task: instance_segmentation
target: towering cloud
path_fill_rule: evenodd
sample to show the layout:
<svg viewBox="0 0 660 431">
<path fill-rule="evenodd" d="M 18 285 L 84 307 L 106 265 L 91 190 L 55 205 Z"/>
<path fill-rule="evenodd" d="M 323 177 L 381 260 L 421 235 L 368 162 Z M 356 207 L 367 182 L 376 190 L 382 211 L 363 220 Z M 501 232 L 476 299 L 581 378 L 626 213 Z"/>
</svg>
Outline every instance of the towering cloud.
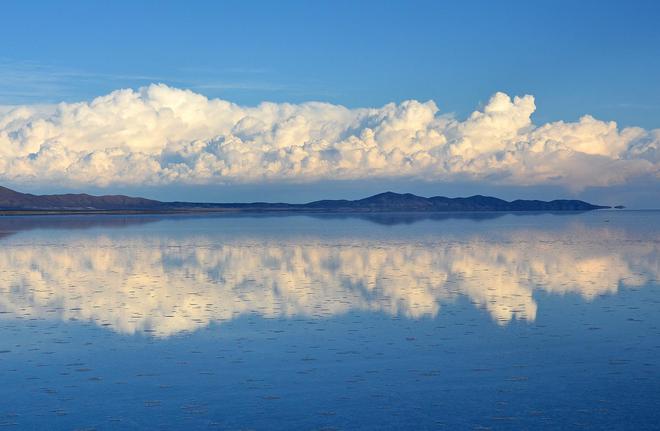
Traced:
<svg viewBox="0 0 660 431">
<path fill-rule="evenodd" d="M 49 107 L 24 106 L 0 109 L 0 181 L 110 185 L 208 184 L 392 177 L 444 180 L 469 179 L 521 185 L 552 184 L 578 189 L 590 186 L 621 184 L 638 177 L 648 176 L 657 179 L 660 175 L 660 129 L 618 128 L 615 122 L 604 122 L 585 115 L 576 123 L 555 122 L 536 126 L 530 121 L 536 104 L 532 96 L 513 97 L 497 92 L 483 108 L 462 121 L 450 115 L 442 115 L 434 102 L 405 101 L 399 104 L 391 103 L 377 109 L 350 109 L 342 106 L 315 102 L 300 104 L 263 103 L 255 107 L 246 107 L 163 85 L 152 85 L 136 90 L 118 90 L 90 102 L 64 103 Z"/>
</svg>

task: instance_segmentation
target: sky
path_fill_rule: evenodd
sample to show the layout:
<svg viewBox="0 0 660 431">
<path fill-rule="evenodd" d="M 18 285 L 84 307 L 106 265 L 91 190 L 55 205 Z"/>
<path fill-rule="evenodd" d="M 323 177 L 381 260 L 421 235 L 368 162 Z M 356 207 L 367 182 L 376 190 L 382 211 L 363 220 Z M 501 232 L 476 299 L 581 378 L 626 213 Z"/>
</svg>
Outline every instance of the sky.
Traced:
<svg viewBox="0 0 660 431">
<path fill-rule="evenodd" d="M 95 193 L 125 193 L 167 200 L 251 201 L 260 200 L 297 202 L 321 198 L 356 198 L 385 190 L 452 196 L 490 194 L 505 198 L 582 198 L 605 204 L 623 204 L 637 208 L 660 207 L 660 3 L 655 1 L 474 1 L 470 2 L 408 1 L 158 2 L 8 1 L 1 3 L 0 50 L 0 184 L 35 193 L 89 191 Z"/>
</svg>

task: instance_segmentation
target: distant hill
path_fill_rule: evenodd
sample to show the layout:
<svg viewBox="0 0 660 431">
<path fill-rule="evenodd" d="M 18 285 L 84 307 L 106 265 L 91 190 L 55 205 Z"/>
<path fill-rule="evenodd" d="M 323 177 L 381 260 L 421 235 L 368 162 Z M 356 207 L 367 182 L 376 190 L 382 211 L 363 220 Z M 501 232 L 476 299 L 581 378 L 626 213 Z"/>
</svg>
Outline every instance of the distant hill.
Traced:
<svg viewBox="0 0 660 431">
<path fill-rule="evenodd" d="M 254 212 L 275 211 L 330 212 L 418 212 L 529 211 L 581 211 L 610 208 L 606 206 L 595 205 L 579 200 L 555 200 L 551 201 L 529 200 L 517 200 L 510 202 L 497 198 L 479 195 L 463 198 L 450 198 L 439 196 L 427 198 L 407 193 L 403 194 L 386 192 L 358 200 L 321 200 L 303 204 L 273 203 L 260 202 L 250 203 L 216 203 L 166 202 L 120 195 L 95 196 L 83 194 L 36 195 L 22 193 L 0 186 L 0 211 L 8 211 L 95 212 L 99 211 L 118 212 L 181 212 L 204 211 Z"/>
<path fill-rule="evenodd" d="M 409 193 L 401 194 L 390 192 L 386 192 L 362 199 L 353 201 L 339 200 L 326 200 L 307 203 L 304 207 L 313 208 L 377 211 L 578 211 L 610 208 L 606 206 L 595 205 L 579 200 L 555 200 L 551 201 L 529 200 L 517 200 L 510 202 L 493 197 L 479 195 L 463 198 L 452 198 L 437 196 L 427 198 L 414 195 Z"/>
<path fill-rule="evenodd" d="M 45 195 L 37 195 L 22 193 L 0 186 L 0 210 L 113 210 L 144 210 L 158 207 L 163 203 L 156 201 L 147 199 L 130 197 L 119 195 L 93 196 L 86 194 L 67 194 Z"/>
</svg>

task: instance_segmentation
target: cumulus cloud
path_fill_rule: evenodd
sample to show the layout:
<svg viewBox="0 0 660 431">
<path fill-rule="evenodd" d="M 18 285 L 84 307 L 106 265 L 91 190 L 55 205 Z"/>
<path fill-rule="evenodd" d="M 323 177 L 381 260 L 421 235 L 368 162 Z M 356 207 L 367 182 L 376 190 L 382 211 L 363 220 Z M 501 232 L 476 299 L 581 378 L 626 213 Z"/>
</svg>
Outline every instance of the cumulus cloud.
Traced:
<svg viewBox="0 0 660 431">
<path fill-rule="evenodd" d="M 643 176 L 658 178 L 660 174 L 660 129 L 618 128 L 616 123 L 600 121 L 588 115 L 573 123 L 559 122 L 536 125 L 530 119 L 536 108 L 534 96 L 512 97 L 497 92 L 484 107 L 463 120 L 441 113 L 434 101 L 422 102 L 411 100 L 372 109 L 351 109 L 338 105 L 315 102 L 296 104 L 263 103 L 255 107 L 248 107 L 159 84 L 136 89 L 118 90 L 89 102 L 67 103 L 45 107 L 24 106 L 0 109 L 0 180 L 16 183 L 41 183 L 112 185 L 218 184 L 375 178 L 410 178 L 446 181 L 459 179 L 486 180 L 500 184 L 528 185 L 547 184 L 562 185 L 577 190 L 585 187 L 621 184 Z"/>
</svg>

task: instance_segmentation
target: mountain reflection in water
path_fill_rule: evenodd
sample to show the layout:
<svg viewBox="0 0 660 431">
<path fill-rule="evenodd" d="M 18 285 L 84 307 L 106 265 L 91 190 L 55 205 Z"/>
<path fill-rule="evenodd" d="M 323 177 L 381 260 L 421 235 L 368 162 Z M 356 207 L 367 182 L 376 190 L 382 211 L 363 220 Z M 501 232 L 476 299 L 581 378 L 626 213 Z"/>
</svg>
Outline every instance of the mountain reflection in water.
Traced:
<svg viewBox="0 0 660 431">
<path fill-rule="evenodd" d="M 398 236 L 293 234 L 281 237 L 263 236 L 250 232 L 227 236 L 216 230 L 191 231 L 184 235 L 144 231 L 121 232 L 126 223 L 114 223 L 115 231 L 87 226 L 90 230 L 53 238 L 5 236 L 0 249 L 0 317 L 16 319 L 53 319 L 90 321 L 121 333 L 145 332 L 160 338 L 253 313 L 269 318 L 301 316 L 323 318 L 359 310 L 398 315 L 413 319 L 437 316 L 444 306 L 466 296 L 475 306 L 486 310 L 497 324 L 504 325 L 514 319 L 533 321 L 538 313 L 534 291 L 560 295 L 574 293 L 588 301 L 599 295 L 616 293 L 618 289 L 641 285 L 660 278 L 657 239 L 646 241 L 627 239 L 625 229 L 570 223 L 551 231 L 531 226 L 505 229 L 495 235 L 487 230 L 453 232 L 412 237 Z M 182 222 L 195 224 L 195 218 Z"/>
</svg>

